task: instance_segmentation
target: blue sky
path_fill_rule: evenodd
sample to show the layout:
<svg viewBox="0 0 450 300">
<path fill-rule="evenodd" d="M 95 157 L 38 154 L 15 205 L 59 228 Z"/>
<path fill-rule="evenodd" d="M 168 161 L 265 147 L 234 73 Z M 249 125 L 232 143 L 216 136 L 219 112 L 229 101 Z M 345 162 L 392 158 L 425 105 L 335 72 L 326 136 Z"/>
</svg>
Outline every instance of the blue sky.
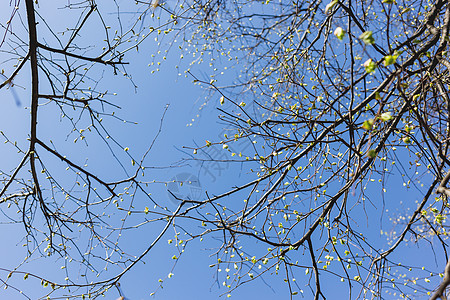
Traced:
<svg viewBox="0 0 450 300">
<path fill-rule="evenodd" d="M 152 185 L 152 197 L 159 203 L 165 203 L 171 210 L 177 206 L 168 196 L 166 183 L 181 174 L 192 174 L 198 178 L 202 193 L 218 194 L 252 178 L 245 165 L 238 164 L 218 165 L 207 162 L 203 164 L 185 159 L 190 157 L 193 150 L 182 146 L 192 147 L 205 144 L 205 140 L 220 140 L 228 128 L 218 121 L 218 95 L 211 96 L 206 106 L 202 106 L 208 93 L 199 86 L 193 84 L 193 77 L 178 76 L 179 53 L 174 42 L 173 49 L 162 64 L 159 72 L 151 74 L 152 67 L 147 66 L 153 61 L 151 54 L 157 51 L 156 42 L 150 37 L 140 48 L 140 52 L 130 54 L 126 59 L 131 62 L 127 67 L 137 86 L 136 91 L 128 79 L 111 75 L 107 68 L 101 85 L 115 93 L 114 102 L 122 107 L 116 114 L 128 122 L 117 120 L 104 120 L 122 146 L 128 148 L 131 155 L 138 158 L 148 149 L 158 132 L 163 115 L 162 129 L 145 163 L 147 180 L 160 182 Z M 121 281 L 122 292 L 129 299 L 151 299 L 150 293 L 157 289 L 159 279 L 164 279 L 163 289 L 158 289 L 154 298 L 159 299 L 214 299 L 227 292 L 215 268 L 209 267 L 218 260 L 213 254 L 220 243 L 211 236 L 206 237 L 203 242 L 195 241 L 188 245 L 185 252 L 173 270 L 173 255 L 179 256 L 178 249 L 167 241 L 173 238 L 174 232 L 169 230 L 154 249 L 144 258 L 145 264 L 139 263 Z M 126 175 L 122 168 L 107 155 L 108 151 L 102 143 L 87 135 L 87 146 L 81 142 L 72 143 L 76 135 L 70 132 L 70 126 L 64 121 L 59 121 L 59 113 L 55 108 L 43 106 L 40 122 L 39 132 L 42 139 L 54 141 L 60 151 L 80 162 L 85 161 L 90 170 L 111 180 Z M 420 201 L 421 194 L 403 187 L 403 180 L 393 174 L 386 179 L 385 185 L 391 192 L 385 198 L 385 207 L 375 207 L 370 203 L 357 207 L 359 219 L 354 219 L 355 225 L 371 229 L 370 238 L 379 239 L 380 246 L 386 243 L 386 237 L 380 233 L 381 229 L 389 231 L 391 218 L 404 211 L 401 201 Z M 11 90 L 0 90 L 2 105 L 0 112 L 0 130 L 23 147 L 27 145 L 26 139 L 29 128 L 29 87 L 28 70 L 24 69 L 23 75 L 17 78 L 14 89 L 20 101 L 19 106 Z M 242 286 L 232 293 L 232 299 L 287 299 L 289 294 L 282 276 L 269 275 Z M 25 254 L 22 247 L 24 230 L 20 224 L 5 224 L 0 232 L 0 237 L 4 242 L 1 251 L 0 267 L 13 268 L 21 262 Z M 159 232 L 162 226 L 150 224 L 124 234 L 120 241 L 130 255 L 139 255 L 151 242 Z M 41 259 L 27 263 L 22 268 L 27 271 L 32 270 L 56 278 L 64 275 L 60 268 L 61 260 Z M 405 263 L 419 259 L 433 271 L 439 271 L 443 265 L 441 256 L 426 259 L 417 251 L 409 252 L 406 246 L 403 253 Z M 2 156 L 0 162 L 2 171 L 10 171 L 21 158 L 10 144 L 0 144 Z M 327 295 L 331 299 L 339 299 L 348 295 L 347 291 L 336 278 L 326 277 Z M 207 148 L 208 154 L 200 151 L 196 157 L 207 158 L 209 154 L 214 158 L 226 156 L 230 153 Z M 33 299 L 42 293 L 42 287 L 38 284 L 23 287 Z M 55 25 L 67 23 L 66 15 L 54 14 L 48 23 Z M 309 299 L 308 288 L 305 284 L 308 274 L 298 279 L 300 287 L 305 291 L 305 299 Z M 146 200 L 137 199 L 134 205 L 138 211 L 151 204 Z M 10 288 L 2 293 L 11 299 L 20 299 L 19 295 Z M 252 242 L 248 249 L 256 251 L 267 246 Z M 194 71 L 201 75 L 208 74 L 210 68 L 197 67 Z M 368 224 L 368 216 L 380 215 L 379 222 Z M 224 75 L 224 81 L 232 81 L 236 75 L 234 71 Z M 380 188 L 376 186 L 370 194 L 375 198 L 380 198 Z M 180 224 L 198 231 L 199 224 L 184 223 Z M 95 40 L 96 28 L 90 28 L 92 32 L 85 38 Z M 298 260 L 310 259 L 298 250 Z M 105 298 L 112 299 L 118 297 L 117 292 L 112 292 Z M 22 277 L 10 282 L 23 286 Z M 48 3 L 41 3 L 43 13 L 47 8 Z M 7 17 L 4 10 L 0 14 L 2 21 Z M 129 173 L 133 170 L 130 163 L 125 168 Z M 165 39 L 162 48 L 166 46 L 170 39 Z M 118 1 L 119 5 L 127 5 L 126 1 Z M 124 153 L 121 159 L 130 162 Z M 186 188 L 183 193 L 191 195 Z M 0 220 L 4 223 L 9 221 L 5 218 Z M 175 275 L 168 278 L 169 272 Z"/>
</svg>

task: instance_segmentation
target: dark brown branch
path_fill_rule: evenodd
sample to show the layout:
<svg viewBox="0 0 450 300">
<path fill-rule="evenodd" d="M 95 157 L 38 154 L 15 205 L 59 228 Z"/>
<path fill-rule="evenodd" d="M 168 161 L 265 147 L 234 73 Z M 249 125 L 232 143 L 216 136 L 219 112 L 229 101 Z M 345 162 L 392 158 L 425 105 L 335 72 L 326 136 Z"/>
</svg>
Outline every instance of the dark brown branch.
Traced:
<svg viewBox="0 0 450 300">
<path fill-rule="evenodd" d="M 447 300 L 446 291 L 447 287 L 450 285 L 450 259 L 448 259 L 444 272 L 444 276 L 443 280 L 436 291 L 435 292 L 430 299 L 431 300 L 435 300 L 439 298 L 443 300 Z M 450 196 L 450 190 L 446 186 L 448 182 L 450 179 L 450 171 L 449 171 L 442 180 L 436 192 L 439 194 L 443 194 L 447 197 Z"/>
<path fill-rule="evenodd" d="M 48 51 L 50 52 L 62 54 L 66 56 L 75 58 L 91 62 L 100 63 L 106 65 L 121 65 L 128 64 L 128 62 L 122 62 L 119 58 L 119 61 L 115 61 L 105 60 L 99 57 L 94 58 L 76 54 L 69 52 L 65 50 L 53 48 L 42 44 L 38 42 L 37 45 L 38 47 Z"/>
<path fill-rule="evenodd" d="M 111 183 L 109 184 L 100 179 L 99 177 L 93 174 L 74 163 L 56 151 L 50 148 L 44 143 L 38 139 L 36 141 L 37 145 L 38 144 L 42 147 L 47 151 L 49 152 L 72 167 L 92 178 L 104 186 L 113 196 L 117 196 L 113 189 L 110 185 L 114 185 L 116 183 Z"/>
</svg>

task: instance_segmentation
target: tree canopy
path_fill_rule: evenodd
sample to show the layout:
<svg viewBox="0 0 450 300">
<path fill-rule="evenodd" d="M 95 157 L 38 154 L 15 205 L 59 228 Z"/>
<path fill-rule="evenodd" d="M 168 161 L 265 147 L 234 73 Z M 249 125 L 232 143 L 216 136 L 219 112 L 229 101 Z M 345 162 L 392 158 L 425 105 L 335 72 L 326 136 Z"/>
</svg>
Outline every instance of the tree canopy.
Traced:
<svg viewBox="0 0 450 300">
<path fill-rule="evenodd" d="M 3 82 L 0 89 L 13 89 L 16 84 L 28 86 L 29 126 L 26 132 L 13 137 L 1 131 L 6 144 L 21 157 L 15 166 L 2 167 L 0 201 L 4 219 L 23 225 L 27 256 L 17 268 L 3 268 L 2 283 L 20 292 L 22 283 L 12 280 L 20 274 L 50 288 L 45 291 L 47 298 L 96 298 L 117 287 L 123 276 L 151 254 L 155 246 L 168 240 L 180 251 L 173 260 L 189 259 L 187 244 L 195 240 L 220 240 L 219 246 L 211 251 L 218 280 L 230 297 L 242 285 L 281 276 L 292 298 L 300 294 L 307 298 L 326 299 L 339 280 L 351 298 L 378 299 L 428 297 L 446 299 L 445 290 L 450 281 L 450 265 L 444 269 L 447 257 L 449 154 L 449 56 L 450 2 L 441 0 L 311 1 L 124 1 L 105 4 L 94 1 L 67 1 L 60 9 L 68 24 L 59 24 L 48 18 L 55 10 L 33 0 L 13 1 L 7 20 L 1 20 L 2 34 L 1 49 Z M 125 101 L 113 93 L 115 76 L 122 75 L 133 84 L 133 70 L 128 64 L 136 51 L 150 54 L 149 73 L 177 64 L 177 72 L 190 78 L 205 90 L 204 106 L 217 107 L 226 134 L 189 145 L 180 145 L 190 152 L 183 162 L 212 162 L 237 165 L 246 172 L 245 182 L 237 180 L 219 191 L 207 189 L 195 198 L 181 196 L 168 189 L 177 207 L 170 208 L 152 193 L 152 186 L 161 180 L 150 169 L 152 149 L 159 135 L 164 135 L 164 114 L 147 149 L 137 155 L 115 135 L 122 121 L 119 108 L 127 109 Z M 137 254 L 129 254 L 121 235 L 150 224 L 158 233 L 148 239 L 148 246 Z M 49 279 L 44 272 L 27 272 L 27 262 L 39 257 L 46 262 L 62 258 L 65 278 Z M 120 170 L 113 176 L 85 163 L 86 155 L 93 155 L 93 146 L 105 149 L 104 157 Z M 69 131 L 65 137 L 52 137 L 52 129 L 60 124 Z M 439 267 L 424 265 L 421 256 L 434 257 Z M 157 50 L 145 48 L 149 39 L 155 40 Z M 400 189 L 412 190 L 399 199 Z M 187 179 L 173 180 L 180 187 Z M 180 60 L 166 58 L 174 52 Z M 85 276 L 79 280 L 80 266 Z M 170 228 L 176 235 L 167 237 Z"/>
</svg>

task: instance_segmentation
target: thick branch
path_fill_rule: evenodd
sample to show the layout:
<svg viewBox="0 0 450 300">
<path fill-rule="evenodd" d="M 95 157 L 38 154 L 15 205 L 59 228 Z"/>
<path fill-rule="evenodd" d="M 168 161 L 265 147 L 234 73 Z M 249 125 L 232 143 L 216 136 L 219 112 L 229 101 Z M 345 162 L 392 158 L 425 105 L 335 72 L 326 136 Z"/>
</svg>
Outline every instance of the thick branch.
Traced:
<svg viewBox="0 0 450 300">
<path fill-rule="evenodd" d="M 445 292 L 447 288 L 450 284 L 450 260 L 448 260 L 448 261 L 445 268 L 444 274 L 444 278 L 443 280 L 436 291 L 430 299 L 431 300 L 435 300 L 439 298 L 443 300 L 447 300 L 447 298 Z M 446 196 L 450 196 L 450 190 L 446 186 L 450 178 L 450 171 L 449 171 L 442 180 L 438 188 L 437 189 L 437 193 L 441 194 L 445 194 Z"/>
</svg>

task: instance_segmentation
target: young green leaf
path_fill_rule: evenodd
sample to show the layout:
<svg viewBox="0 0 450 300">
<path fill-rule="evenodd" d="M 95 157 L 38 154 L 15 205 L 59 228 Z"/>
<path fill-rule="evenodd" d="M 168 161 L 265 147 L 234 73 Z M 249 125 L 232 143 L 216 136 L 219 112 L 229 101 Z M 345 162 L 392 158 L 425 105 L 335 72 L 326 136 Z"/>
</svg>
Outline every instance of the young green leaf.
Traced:
<svg viewBox="0 0 450 300">
<path fill-rule="evenodd" d="M 362 126 L 363 128 L 363 129 L 367 130 L 371 130 L 373 127 L 374 121 L 373 119 L 369 119 L 365 121 L 364 121 Z"/>
<path fill-rule="evenodd" d="M 368 59 L 363 65 L 365 68 L 366 72 L 370 74 L 371 73 L 375 72 L 375 71 L 377 67 L 376 63 L 371 59 Z"/>
<path fill-rule="evenodd" d="M 370 45 L 374 44 L 375 40 L 373 36 L 373 35 L 372 31 L 366 31 L 359 36 L 359 37 L 366 45 Z"/>
<path fill-rule="evenodd" d="M 384 122 L 391 120 L 393 118 L 391 114 L 391 112 L 384 112 L 386 113 L 382 113 L 380 117 L 380 119 Z"/>
<path fill-rule="evenodd" d="M 367 154 L 368 157 L 370 158 L 374 158 L 378 155 L 377 154 L 376 150 L 372 149 L 370 149 Z"/>
<path fill-rule="evenodd" d="M 343 40 L 346 34 L 346 31 L 341 27 L 337 27 L 334 32 L 334 34 L 339 40 Z"/>
<path fill-rule="evenodd" d="M 326 5 L 325 10 L 325 14 L 327 14 L 338 2 L 338 0 L 334 0 L 332 1 L 328 4 Z"/>
<path fill-rule="evenodd" d="M 396 62 L 396 58 L 398 57 L 391 55 L 389 55 L 384 57 L 384 65 L 387 66 L 394 64 Z"/>
</svg>

